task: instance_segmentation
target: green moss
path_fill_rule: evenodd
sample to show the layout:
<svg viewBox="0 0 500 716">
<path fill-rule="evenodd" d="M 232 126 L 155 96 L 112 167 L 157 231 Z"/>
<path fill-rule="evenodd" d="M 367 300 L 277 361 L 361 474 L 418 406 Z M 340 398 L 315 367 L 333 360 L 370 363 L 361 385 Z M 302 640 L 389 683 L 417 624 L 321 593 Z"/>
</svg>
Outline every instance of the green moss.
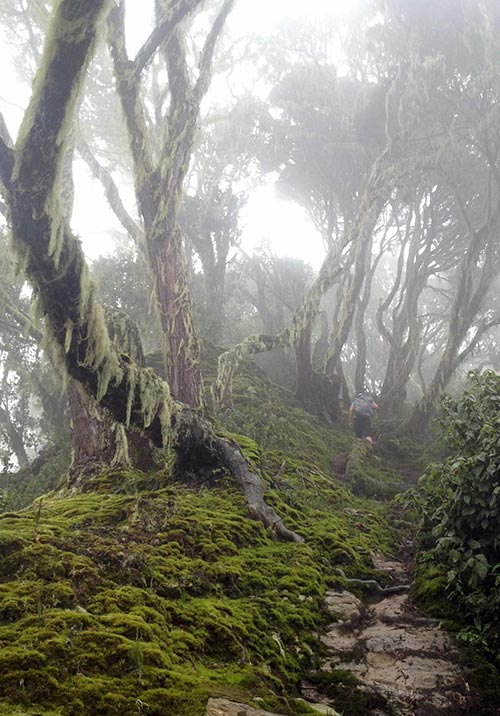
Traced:
<svg viewBox="0 0 500 716">
<path fill-rule="evenodd" d="M 246 360 L 239 366 L 238 376 L 234 379 L 233 394 L 234 409 L 224 415 L 224 427 L 235 433 L 246 436 L 256 442 L 261 450 L 279 450 L 289 456 L 300 457 L 308 461 L 328 474 L 330 470 L 330 461 L 334 454 L 348 451 L 353 439 L 351 433 L 339 428 L 335 429 L 329 428 L 306 412 L 293 404 L 293 396 L 284 389 L 272 384 L 253 362 Z M 241 447 L 246 448 L 245 441 Z"/>
<path fill-rule="evenodd" d="M 400 477 L 395 471 L 383 466 L 378 458 L 374 456 L 372 446 L 365 440 L 355 440 L 347 459 L 345 479 L 347 483 L 356 495 L 386 499 L 394 497 L 402 487 L 402 481 Z"/>
<path fill-rule="evenodd" d="M 130 714 L 203 716 L 208 695 L 225 695 L 249 704 L 258 695 L 260 707 L 283 714 L 307 713 L 307 707 L 295 700 L 303 673 L 317 666 L 317 636 L 325 617 L 321 606 L 327 586 L 343 584 L 338 567 L 348 576 L 369 576 L 372 572 L 371 552 L 394 550 L 395 536 L 387 523 L 383 505 L 356 496 L 329 475 L 329 459 L 338 446 L 344 451 L 352 436 L 319 428 L 303 411 L 293 408 L 286 423 L 289 408 L 277 399 L 269 400 L 257 378 L 257 397 L 252 408 L 242 405 L 237 439 L 253 469 L 261 475 L 266 488 L 266 500 L 282 515 L 287 525 L 306 537 L 305 545 L 281 543 L 260 522 L 249 517 L 244 497 L 227 475 L 217 474 L 182 485 L 168 469 L 147 475 L 129 470 L 108 469 L 86 481 L 78 493 L 60 489 L 20 512 L 0 515 L 0 652 L 7 667 L 0 670 L 0 712 L 65 716 Z M 284 419 L 259 442 L 258 413 L 269 410 Z M 220 427 L 235 429 L 234 423 Z"/>
<path fill-rule="evenodd" d="M 413 593 L 419 605 L 427 615 L 437 618 L 454 620 L 456 612 L 456 607 L 447 599 L 447 570 L 445 566 L 425 560 L 418 560 L 415 566 Z"/>
<path fill-rule="evenodd" d="M 277 482 L 268 477 L 268 498 L 293 526 L 306 535 L 307 545 L 277 543 L 260 522 L 249 519 L 243 497 L 227 480 L 207 491 L 202 485 L 191 488 L 164 478 L 110 472 L 93 482 L 95 492 L 51 495 L 21 513 L 7 513 L 0 518 L 0 548 L 3 555 L 0 590 L 0 644 L 2 705 L 37 703 L 42 711 L 57 708 L 62 715 L 133 713 L 138 699 L 144 704 L 144 713 L 203 713 L 207 695 L 225 686 L 244 690 L 247 698 L 270 688 L 281 698 L 292 695 L 302 672 L 310 665 L 315 647 L 314 634 L 322 620 L 322 598 L 327 585 L 335 580 L 335 565 L 341 561 L 348 573 L 366 572 L 370 567 L 369 553 L 375 541 L 389 545 L 393 536 L 372 504 L 366 515 L 367 532 L 358 531 L 355 520 L 362 503 L 307 461 L 289 459 Z M 256 463 L 272 476 L 283 464 L 282 453 L 254 450 Z M 295 713 L 284 701 L 279 703 L 283 713 Z M 135 487 L 126 484 L 133 477 Z"/>
</svg>

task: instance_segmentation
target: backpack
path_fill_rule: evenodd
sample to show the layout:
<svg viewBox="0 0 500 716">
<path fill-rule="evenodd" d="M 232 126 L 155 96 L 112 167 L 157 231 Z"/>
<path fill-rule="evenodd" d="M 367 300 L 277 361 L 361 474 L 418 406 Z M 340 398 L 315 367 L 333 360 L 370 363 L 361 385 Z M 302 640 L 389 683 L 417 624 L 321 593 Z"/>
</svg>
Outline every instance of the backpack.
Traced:
<svg viewBox="0 0 500 716">
<path fill-rule="evenodd" d="M 373 401 L 368 395 L 364 394 L 359 394 L 353 402 L 354 411 L 356 415 L 370 417 L 373 415 Z"/>
</svg>

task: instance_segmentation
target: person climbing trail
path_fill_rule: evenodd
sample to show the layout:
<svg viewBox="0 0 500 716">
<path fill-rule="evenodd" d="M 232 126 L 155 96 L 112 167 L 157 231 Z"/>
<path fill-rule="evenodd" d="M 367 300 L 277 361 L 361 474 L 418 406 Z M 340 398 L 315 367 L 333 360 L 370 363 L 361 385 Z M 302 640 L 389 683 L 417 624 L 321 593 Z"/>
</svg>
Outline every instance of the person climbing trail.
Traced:
<svg viewBox="0 0 500 716">
<path fill-rule="evenodd" d="M 378 409 L 377 403 L 365 392 L 360 392 L 352 402 L 349 412 L 349 423 L 351 427 L 354 427 L 354 431 L 357 438 L 361 439 L 365 439 L 371 444 L 373 444 L 371 425 L 371 420 L 374 410 Z"/>
</svg>

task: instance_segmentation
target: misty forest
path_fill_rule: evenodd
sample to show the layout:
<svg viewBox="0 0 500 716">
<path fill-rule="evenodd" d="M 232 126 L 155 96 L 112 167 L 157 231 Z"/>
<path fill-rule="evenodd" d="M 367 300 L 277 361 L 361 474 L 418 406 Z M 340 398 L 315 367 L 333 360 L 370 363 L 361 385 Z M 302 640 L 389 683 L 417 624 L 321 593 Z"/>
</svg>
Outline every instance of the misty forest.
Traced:
<svg viewBox="0 0 500 716">
<path fill-rule="evenodd" d="M 0 0 L 0 470 L 0 716 L 500 716 L 500 3 L 496 0 L 89 0 Z"/>
</svg>

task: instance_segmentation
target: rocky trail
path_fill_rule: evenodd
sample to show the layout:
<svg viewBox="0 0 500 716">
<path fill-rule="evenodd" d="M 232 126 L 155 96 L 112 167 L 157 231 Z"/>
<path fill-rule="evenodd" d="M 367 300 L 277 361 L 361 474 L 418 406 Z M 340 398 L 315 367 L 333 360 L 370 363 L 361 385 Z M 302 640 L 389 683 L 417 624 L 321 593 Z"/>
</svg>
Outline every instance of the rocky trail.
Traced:
<svg viewBox="0 0 500 716">
<path fill-rule="evenodd" d="M 325 600 L 328 611 L 335 619 L 322 639 L 327 651 L 327 656 L 322 665 L 322 670 L 329 673 L 348 672 L 359 680 L 361 690 L 367 695 L 365 713 L 374 716 L 453 716 L 470 713 L 471 697 L 467 676 L 461 663 L 460 651 L 453 637 L 441 629 L 438 621 L 423 617 L 415 608 L 408 593 L 408 563 L 394 559 L 374 558 L 375 567 L 386 574 L 391 584 L 386 590 L 379 588 L 367 607 L 351 592 L 328 592 Z M 306 684 L 304 690 L 309 700 L 323 702 L 326 706 L 333 705 L 324 694 Z"/>
<path fill-rule="evenodd" d="M 408 560 L 374 557 L 374 563 L 378 571 L 384 574 L 389 586 L 384 588 L 374 581 L 364 584 L 373 594 L 366 605 L 350 591 L 328 591 L 325 598 L 325 606 L 333 621 L 321 639 L 326 653 L 321 666 L 321 684 L 304 682 L 302 688 L 304 700 L 317 711 L 328 716 L 342 716 L 348 714 L 363 716 L 460 716 L 478 711 L 475 706 L 475 699 L 469 685 L 468 674 L 454 637 L 441 628 L 438 621 L 422 616 L 412 603 L 409 593 L 410 570 Z M 278 716 L 261 710 L 221 699 L 210 699 L 206 716 Z M 493 708 L 490 714 L 500 713 Z"/>
</svg>

